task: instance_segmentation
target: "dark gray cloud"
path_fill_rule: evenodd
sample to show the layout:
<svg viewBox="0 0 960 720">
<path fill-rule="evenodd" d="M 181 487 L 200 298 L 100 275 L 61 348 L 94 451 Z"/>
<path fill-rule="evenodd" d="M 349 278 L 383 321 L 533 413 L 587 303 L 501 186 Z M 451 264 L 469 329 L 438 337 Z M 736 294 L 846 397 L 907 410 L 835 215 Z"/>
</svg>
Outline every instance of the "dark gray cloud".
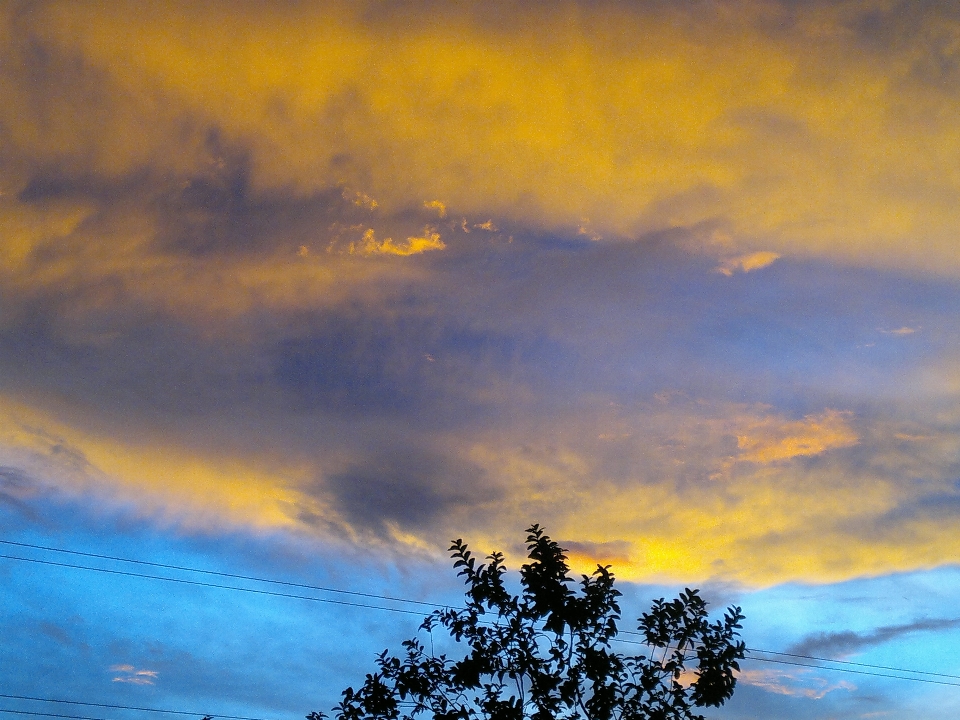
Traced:
<svg viewBox="0 0 960 720">
<path fill-rule="evenodd" d="M 951 630 L 960 627 L 960 618 L 923 618 L 910 623 L 880 627 L 870 632 L 862 633 L 847 631 L 814 634 L 791 646 L 787 652 L 816 657 L 841 658 L 852 655 L 864 650 L 896 640 L 906 635 L 925 632 L 937 632 Z"/>
<path fill-rule="evenodd" d="M 24 500 L 36 493 L 37 488 L 35 482 L 24 472 L 18 468 L 6 466 L 0 466 L 0 503 L 7 505 L 31 520 L 36 520 L 40 518 L 36 511 Z"/>
<path fill-rule="evenodd" d="M 401 449 L 376 455 L 342 472 L 332 474 L 313 490 L 320 496 L 327 496 L 344 517 L 356 527 L 384 534 L 387 523 L 394 523 L 406 531 L 447 525 L 453 516 L 460 518 L 483 512 L 483 506 L 503 492 L 477 468 L 441 455 L 406 449 Z"/>
</svg>

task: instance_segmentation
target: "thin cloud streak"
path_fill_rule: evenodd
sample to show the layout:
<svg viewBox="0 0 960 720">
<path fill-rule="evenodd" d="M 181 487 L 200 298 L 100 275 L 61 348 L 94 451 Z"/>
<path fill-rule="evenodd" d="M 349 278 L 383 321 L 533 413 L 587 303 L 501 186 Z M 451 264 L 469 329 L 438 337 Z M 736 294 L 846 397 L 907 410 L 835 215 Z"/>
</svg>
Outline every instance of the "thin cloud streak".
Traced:
<svg viewBox="0 0 960 720">
<path fill-rule="evenodd" d="M 744 670 L 738 676 L 738 681 L 748 685 L 752 685 L 777 694 L 819 700 L 831 692 L 839 690 L 854 691 L 858 688 L 849 681 L 841 680 L 832 682 L 821 677 L 809 675 L 809 671 L 799 670 L 778 670 Z"/>
<path fill-rule="evenodd" d="M 916 633 L 941 632 L 960 627 L 960 618 L 924 618 L 904 624 L 880 627 L 870 632 L 862 633 L 850 631 L 820 633 L 807 637 L 789 648 L 789 652 L 803 655 L 822 656 L 845 658 L 875 647 L 898 640 L 904 636 Z"/>
<path fill-rule="evenodd" d="M 109 668 L 111 672 L 118 673 L 111 681 L 115 683 L 123 683 L 137 685 L 154 685 L 160 674 L 156 671 L 152 670 L 138 669 L 132 665 L 126 664 L 113 665 Z"/>
</svg>

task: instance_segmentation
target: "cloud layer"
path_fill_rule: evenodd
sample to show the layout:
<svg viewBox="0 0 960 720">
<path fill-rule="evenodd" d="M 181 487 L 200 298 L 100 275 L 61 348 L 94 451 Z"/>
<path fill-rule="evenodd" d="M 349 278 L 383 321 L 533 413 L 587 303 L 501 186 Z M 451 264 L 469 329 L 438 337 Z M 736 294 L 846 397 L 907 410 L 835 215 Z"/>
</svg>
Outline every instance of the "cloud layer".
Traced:
<svg viewBox="0 0 960 720">
<path fill-rule="evenodd" d="M 480 543 L 508 548 L 518 528 L 538 519 L 573 546 L 582 565 L 614 558 L 628 577 L 726 578 L 766 585 L 788 579 L 821 581 L 943 564 L 956 560 L 958 410 L 956 154 L 958 17 L 952 7 L 930 3 L 566 3 L 554 11 L 519 3 L 492 11 L 484 4 L 276 4 L 149 4 L 9 3 L 0 27 L 0 159 L 4 172 L 0 198 L 0 462 L 5 466 L 0 501 L 28 512 L 32 496 L 64 493 L 130 504 L 147 517 L 186 528 L 248 528 L 423 549 L 469 533 Z"/>
</svg>

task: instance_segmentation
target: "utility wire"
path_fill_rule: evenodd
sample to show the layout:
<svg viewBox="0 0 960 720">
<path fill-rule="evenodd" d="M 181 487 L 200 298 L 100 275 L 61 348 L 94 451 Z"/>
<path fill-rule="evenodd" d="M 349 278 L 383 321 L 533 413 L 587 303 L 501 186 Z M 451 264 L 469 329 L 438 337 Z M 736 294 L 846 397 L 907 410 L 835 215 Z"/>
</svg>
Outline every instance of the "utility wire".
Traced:
<svg viewBox="0 0 960 720">
<path fill-rule="evenodd" d="M 749 660 L 802 667 L 821 670 L 829 670 L 854 674 L 888 678 L 933 684 L 960 687 L 960 683 L 954 683 L 926 678 L 911 677 L 881 673 L 877 673 L 849 668 L 831 667 L 827 667 L 790 661 L 756 657 L 745 658 Z M 903 672 L 919 672 L 905 669 L 899 669 Z"/>
<path fill-rule="evenodd" d="M 99 703 L 53 698 L 48 698 L 7 694 L 0 694 L 0 698 L 51 703 L 59 703 L 109 709 L 115 709 L 194 716 L 203 718 L 208 716 L 223 720 L 266 720 L 261 718 L 195 712 L 155 708 L 131 706 L 116 704 Z"/>
<path fill-rule="evenodd" d="M 783 653 L 772 651 L 745 648 L 747 655 L 743 660 L 763 662 L 815 669 L 895 679 L 956 687 L 960 687 L 960 683 L 949 682 L 941 680 L 873 672 L 846 667 L 834 667 L 770 658 L 758 657 L 755 653 L 765 653 L 810 659 L 822 662 L 846 664 L 870 668 L 890 670 L 895 672 L 951 678 L 960 680 L 960 676 L 900 668 L 859 663 Z M 645 643 L 617 638 L 613 638 L 614 642 L 625 643 L 635 645 L 648 646 Z"/>
<path fill-rule="evenodd" d="M 847 665 L 900 672 L 908 672 L 939 677 L 949 678 L 953 679 L 960 680 L 960 675 L 941 673 L 928 671 L 910 670 L 896 667 L 825 658 L 814 656 L 758 649 L 754 648 L 746 651 L 752 653 L 763 653 L 787 657 L 823 662 L 844 664 Z"/>
<path fill-rule="evenodd" d="M 0 539 L 0 544 L 47 551 L 92 558 L 108 560 L 158 568 L 210 575 L 227 578 L 253 581 L 340 594 L 344 594 L 383 600 L 388 600 L 439 608 L 447 607 L 440 604 L 376 594 L 286 581 L 224 572 L 128 558 L 95 553 L 77 551 L 47 546 Z"/>
<path fill-rule="evenodd" d="M 960 680 L 960 676 L 947 674 L 868 664 L 789 654 L 751 648 L 744 648 L 749 657 L 743 658 L 747 661 L 755 661 L 803 667 L 814 669 L 858 674 L 951 686 L 960 687 L 960 683 L 955 683 L 932 679 L 872 672 L 845 667 L 834 667 L 770 658 L 758 657 L 755 653 L 765 653 L 802 658 L 822 662 L 843 664 L 875 669 L 888 670 L 895 672 L 949 678 Z M 612 638 L 613 642 L 650 647 L 646 643 L 618 638 Z"/>
<path fill-rule="evenodd" d="M 87 716 L 67 715 L 63 714 L 49 713 L 22 710 L 6 709 L 0 708 L 0 713 L 7 713 L 33 716 L 37 716 L 57 718 L 62 718 L 72 720 L 107 720 L 103 718 L 95 718 Z"/>
<path fill-rule="evenodd" d="M 74 564 L 22 557 L 5 554 L 0 554 L 1 558 L 60 567 L 85 570 L 123 576 L 166 581 L 189 585 L 212 588 L 232 590 L 249 593 L 327 603 L 347 606 L 377 609 L 422 617 L 423 613 L 419 611 L 360 603 L 324 598 L 251 588 L 246 588 L 179 578 L 175 578 Z"/>
<path fill-rule="evenodd" d="M 281 580 L 184 566 L 60 548 L 48 546 L 0 539 L 0 544 L 86 557 L 214 576 L 300 588 L 332 593 L 349 595 L 443 609 L 451 606 L 405 598 Z M 899 668 L 867 664 L 803 655 L 764 650 L 754 651 L 823 662 L 842 663 L 885 670 L 904 671 Z M 930 675 L 942 676 L 960 680 L 960 676 L 922 671 L 909 671 Z M 619 633 L 625 635 L 642 636 L 642 633 L 620 628 Z M 103 569 L 84 566 L 63 564 L 63 566 L 100 571 Z M 216 585 L 205 585 L 211 587 L 252 591 L 248 589 Z M 322 600 L 291 595 L 279 595 L 283 597 Z M 360 607 L 375 607 L 379 609 L 396 610 L 392 608 L 378 608 L 380 606 L 354 605 Z M 12 556 L 0 555 L 9 559 L 31 560 Z M 154 576 L 134 575 L 134 576 L 161 579 Z M 168 578 L 161 578 L 175 581 L 179 580 Z"/>
<path fill-rule="evenodd" d="M 160 580 L 196 586 L 237 591 L 283 598 L 296 599 L 370 609 L 375 609 L 422 617 L 422 612 L 399 608 L 252 588 L 248 588 L 120 570 L 0 554 L 0 558 L 46 565 L 146 579 Z M 0 543 L 28 548 L 182 571 L 213 575 L 257 582 L 271 583 L 303 588 L 441 608 L 449 608 L 449 606 L 402 598 L 242 575 L 77 551 L 5 540 L 0 539 Z M 960 680 L 960 675 L 914 670 L 902 668 L 773 651 L 756 648 L 747 648 L 748 653 L 761 653 L 834 664 Z M 956 686 L 960 684 L 857 671 L 849 668 L 820 666 L 766 658 L 752 657 L 753 660 L 821 669 L 872 675 Z M 645 642 L 616 638 L 615 642 L 647 646 Z M 641 636 L 640 632 L 620 630 L 621 634 Z M 257 719 L 230 719 L 235 720 L 261 720 Z"/>
</svg>

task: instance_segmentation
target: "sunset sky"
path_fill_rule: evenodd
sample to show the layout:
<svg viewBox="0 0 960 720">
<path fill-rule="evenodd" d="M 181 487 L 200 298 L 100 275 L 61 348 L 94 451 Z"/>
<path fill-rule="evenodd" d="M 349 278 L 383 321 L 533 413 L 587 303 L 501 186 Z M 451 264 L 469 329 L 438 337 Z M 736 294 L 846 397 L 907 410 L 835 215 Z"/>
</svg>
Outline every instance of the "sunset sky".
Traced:
<svg viewBox="0 0 960 720">
<path fill-rule="evenodd" d="M 960 718 L 960 5 L 946 0 L 430 1 L 6 2 L 0 6 L 0 556 L 0 709 L 122 720 L 185 717 L 11 698 L 21 696 L 282 720 L 329 708 L 373 667 L 374 654 L 412 636 L 428 607 L 368 596 L 456 604 L 462 591 L 446 553 L 453 537 L 520 563 L 525 528 L 538 521 L 568 550 L 578 572 L 611 563 L 624 589 L 625 628 L 657 597 L 698 586 L 712 606 L 742 605 L 748 647 L 845 661 L 845 672 L 768 661 L 819 663 L 769 654 L 745 662 L 735 697 L 710 719 Z M 110 560 L 90 554 L 364 593 L 347 595 Z M 64 566 L 75 565 L 208 583 L 208 587 Z M 211 587 L 220 585 L 352 603 L 347 605 Z"/>
</svg>

